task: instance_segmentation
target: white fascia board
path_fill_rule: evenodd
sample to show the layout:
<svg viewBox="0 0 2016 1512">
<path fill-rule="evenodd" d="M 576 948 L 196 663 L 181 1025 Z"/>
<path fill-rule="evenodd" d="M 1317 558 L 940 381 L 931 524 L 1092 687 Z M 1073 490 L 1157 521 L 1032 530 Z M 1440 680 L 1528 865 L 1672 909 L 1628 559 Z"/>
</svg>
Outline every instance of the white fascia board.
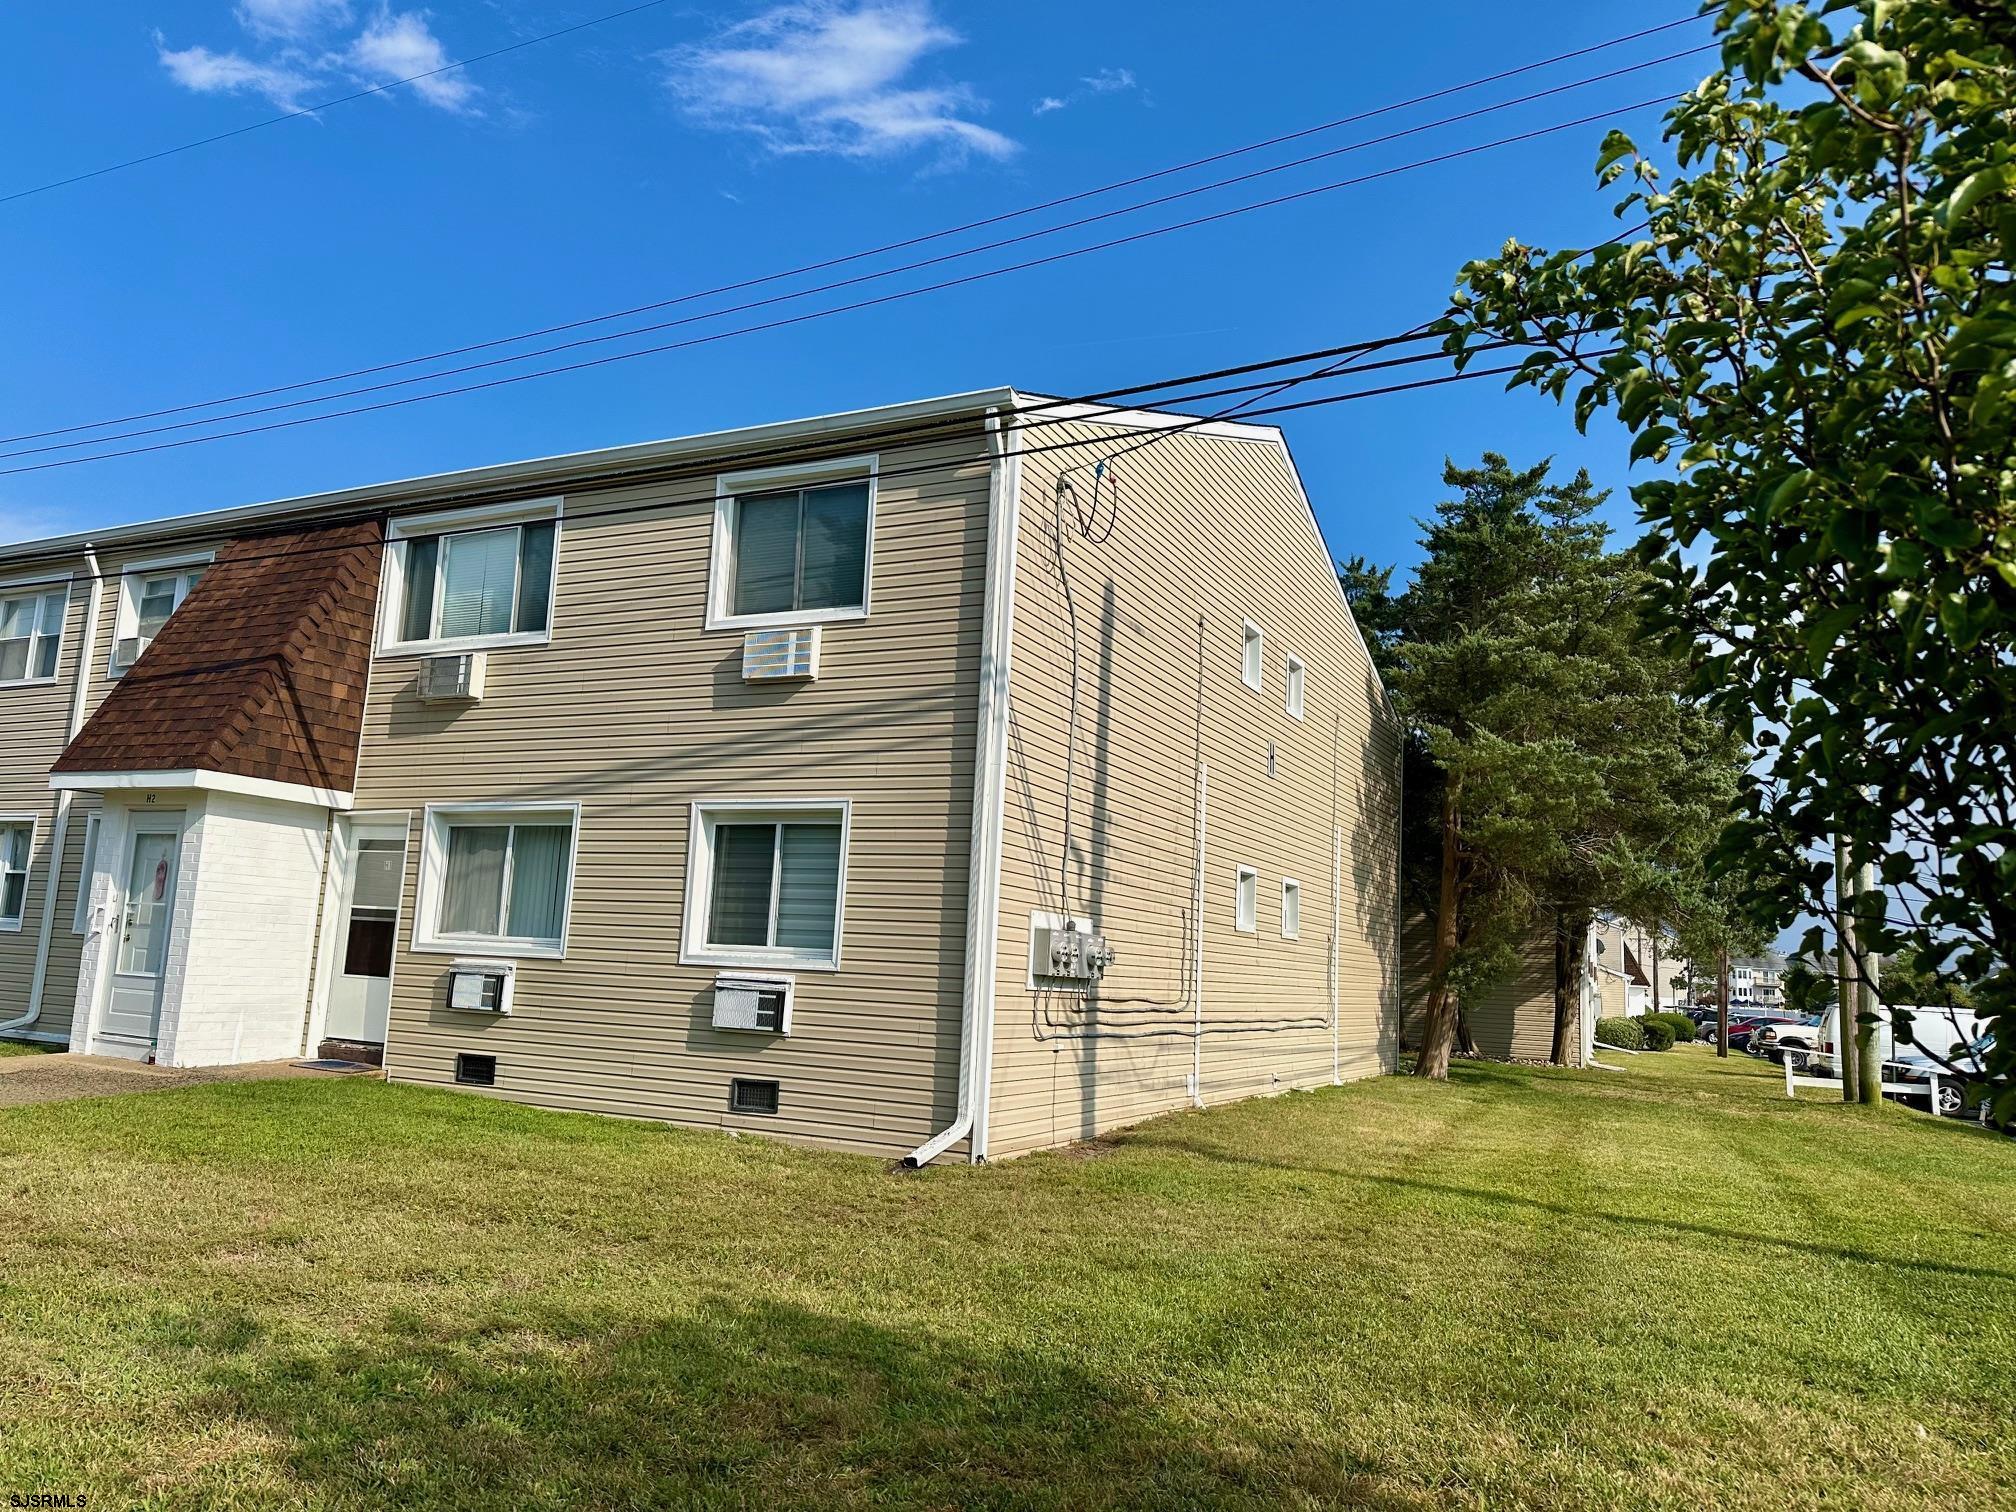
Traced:
<svg viewBox="0 0 2016 1512">
<path fill-rule="evenodd" d="M 355 797 L 351 793 L 235 774 L 193 769 L 169 771 L 77 772 L 51 773 L 50 786 L 53 790 L 99 792 L 142 790 L 171 791 L 215 791 L 344 811 L 352 809 Z"/>
<path fill-rule="evenodd" d="M 0 547 L 0 560 L 116 545 L 125 540 L 176 534 L 227 531 L 237 526 L 286 518 L 308 519 L 345 510 L 388 508 L 466 494 L 540 488 L 561 489 L 592 485 L 599 474 L 729 450 L 745 450 L 969 412 L 979 421 L 989 407 L 1011 404 L 1014 390 L 1003 387 L 617 447 L 596 449 L 390 481 L 9 544 Z"/>
</svg>

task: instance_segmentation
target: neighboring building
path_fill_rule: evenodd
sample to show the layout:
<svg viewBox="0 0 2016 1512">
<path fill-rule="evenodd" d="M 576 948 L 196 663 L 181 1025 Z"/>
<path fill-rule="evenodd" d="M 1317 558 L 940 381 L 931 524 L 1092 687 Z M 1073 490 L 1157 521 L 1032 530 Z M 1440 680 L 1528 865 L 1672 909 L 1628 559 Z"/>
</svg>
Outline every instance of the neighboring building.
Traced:
<svg viewBox="0 0 2016 1512">
<path fill-rule="evenodd" d="M 1730 962 L 1730 1002 L 1732 1008 L 1769 1009 L 1782 1008 L 1786 1000 L 1784 980 L 1789 964 L 1785 956 L 1772 952 L 1758 957 L 1732 958 Z"/>
<path fill-rule="evenodd" d="M 1182 1107 L 1389 1071 L 1398 1053 L 1398 733 L 1281 436 L 1274 428 L 1044 402 L 1005 390 L 431 477 L 1 548 L 0 729 L 0 1031 L 185 1066 L 329 1052 L 378 1058 L 395 1081 L 473 1085 L 525 1102 L 751 1130 L 892 1155 L 1012 1155 Z"/>
<path fill-rule="evenodd" d="M 1487 988 L 1461 1007 L 1478 1055 L 1495 1060 L 1546 1062 L 1551 1058 L 1555 1015 L 1555 957 L 1553 932 L 1542 926 L 1531 934 L 1514 975 Z M 1582 978 L 1574 994 L 1574 1022 L 1569 1033 L 1567 1065 L 1584 1066 L 1592 1053 L 1594 1021 L 1612 1011 L 1604 1001 L 1604 976 L 1598 966 L 1599 925 L 1592 925 L 1584 954 Z M 1426 915 L 1410 915 L 1404 937 L 1404 1047 L 1418 1049 L 1432 954 L 1432 932 Z"/>
</svg>

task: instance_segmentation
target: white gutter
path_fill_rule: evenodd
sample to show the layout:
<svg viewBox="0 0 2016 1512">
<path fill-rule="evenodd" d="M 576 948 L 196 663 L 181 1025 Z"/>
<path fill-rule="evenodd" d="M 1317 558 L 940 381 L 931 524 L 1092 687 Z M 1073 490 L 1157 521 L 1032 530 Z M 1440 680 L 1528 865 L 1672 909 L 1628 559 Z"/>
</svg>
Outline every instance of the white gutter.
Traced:
<svg viewBox="0 0 2016 1512">
<path fill-rule="evenodd" d="M 49 956 L 52 945 L 61 867 L 66 848 L 68 823 L 74 797 L 71 791 L 59 790 L 50 847 L 47 880 L 26 1014 L 0 1024 L 0 1032 L 13 1032 L 39 1021 L 47 980 Z M 84 721 L 88 687 L 95 654 L 95 641 L 102 600 L 103 578 L 95 551 L 88 541 L 82 550 L 91 580 L 64 745 L 75 739 Z M 80 877 L 80 887 L 88 887 L 90 878 Z"/>
<path fill-rule="evenodd" d="M 969 1137 L 969 1158 L 975 1165 L 986 1160 L 993 1037 L 1005 799 L 1008 716 L 1021 471 L 1021 438 L 1011 415 L 1006 418 L 990 406 L 987 421 L 991 465 L 983 626 L 978 699 L 957 1105 L 953 1122 L 903 1159 L 912 1168 L 926 1165 L 960 1140 Z"/>
</svg>

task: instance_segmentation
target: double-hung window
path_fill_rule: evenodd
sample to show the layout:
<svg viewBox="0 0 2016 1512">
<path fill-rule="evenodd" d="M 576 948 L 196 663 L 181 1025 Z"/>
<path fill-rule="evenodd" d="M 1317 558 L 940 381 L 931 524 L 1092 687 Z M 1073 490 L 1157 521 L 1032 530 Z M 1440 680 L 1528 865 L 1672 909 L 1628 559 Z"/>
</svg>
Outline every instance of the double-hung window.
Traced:
<svg viewBox="0 0 2016 1512">
<path fill-rule="evenodd" d="M 704 802 L 695 806 L 681 957 L 690 963 L 741 966 L 771 965 L 829 969 L 839 966 L 849 814 L 846 800 L 810 800 L 764 805 Z"/>
<path fill-rule="evenodd" d="M 865 617 L 869 605 L 875 484 L 873 459 L 856 458 L 799 469 L 778 469 L 728 476 L 719 479 L 709 616 L 713 628 Z"/>
<path fill-rule="evenodd" d="M 388 556 L 387 605 L 381 649 L 388 651 L 447 651 L 542 643 L 550 637 L 558 524 L 555 504 L 550 502 L 501 510 L 474 510 L 395 526 Z"/>
<path fill-rule="evenodd" d="M 0 930 L 19 931 L 22 927 L 29 869 L 35 828 L 33 819 L 0 819 Z"/>
<path fill-rule="evenodd" d="M 135 663 L 194 589 L 211 559 L 207 557 L 170 562 L 128 564 L 121 575 L 110 669 L 115 676 Z"/>
<path fill-rule="evenodd" d="M 0 684 L 49 681 L 55 678 L 68 600 L 68 589 L 13 592 L 0 588 Z"/>
<path fill-rule="evenodd" d="M 556 957 L 564 954 L 579 816 L 577 805 L 533 806 L 474 804 L 430 806 L 427 810 L 421 904 L 416 916 L 414 947 L 418 951 Z"/>
</svg>

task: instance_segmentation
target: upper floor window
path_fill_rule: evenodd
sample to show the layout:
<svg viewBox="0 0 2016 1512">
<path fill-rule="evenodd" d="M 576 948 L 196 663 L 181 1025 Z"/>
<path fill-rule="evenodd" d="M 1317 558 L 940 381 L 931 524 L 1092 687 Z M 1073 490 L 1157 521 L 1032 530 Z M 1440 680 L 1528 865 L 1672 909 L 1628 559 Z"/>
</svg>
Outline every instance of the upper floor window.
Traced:
<svg viewBox="0 0 2016 1512">
<path fill-rule="evenodd" d="M 1284 676 L 1285 689 L 1284 700 L 1285 711 L 1291 718 L 1302 719 L 1305 713 L 1305 667 L 1301 659 L 1291 655 L 1285 659 Z"/>
<path fill-rule="evenodd" d="M 558 525 L 556 505 L 547 500 L 535 505 L 463 511 L 393 526 L 387 566 L 387 607 L 381 650 L 391 651 L 459 650 L 544 643 L 550 635 Z"/>
<path fill-rule="evenodd" d="M 1280 929 L 1282 938 L 1289 940 L 1299 939 L 1301 899 L 1301 883 L 1293 879 L 1283 879 L 1281 886 Z"/>
<path fill-rule="evenodd" d="M 0 596 L 0 683 L 51 681 L 56 675 L 68 598 L 67 588 L 55 591 L 29 592 Z"/>
<path fill-rule="evenodd" d="M 179 561 L 128 564 L 121 575 L 110 669 L 115 676 L 136 662 L 197 585 L 211 558 L 207 556 Z"/>
<path fill-rule="evenodd" d="M 1246 686 L 1255 691 L 1261 691 L 1263 683 L 1264 634 L 1259 626 L 1250 621 L 1245 621 L 1243 629 L 1241 676 Z"/>
<path fill-rule="evenodd" d="M 713 628 L 865 617 L 869 602 L 875 484 L 874 459 L 853 458 L 804 468 L 778 469 L 727 476 L 719 480 L 708 624 Z"/>
<path fill-rule="evenodd" d="M 1257 927 L 1257 870 L 1243 865 L 1237 867 L 1235 873 L 1235 930 L 1244 933 L 1254 933 Z"/>
</svg>

